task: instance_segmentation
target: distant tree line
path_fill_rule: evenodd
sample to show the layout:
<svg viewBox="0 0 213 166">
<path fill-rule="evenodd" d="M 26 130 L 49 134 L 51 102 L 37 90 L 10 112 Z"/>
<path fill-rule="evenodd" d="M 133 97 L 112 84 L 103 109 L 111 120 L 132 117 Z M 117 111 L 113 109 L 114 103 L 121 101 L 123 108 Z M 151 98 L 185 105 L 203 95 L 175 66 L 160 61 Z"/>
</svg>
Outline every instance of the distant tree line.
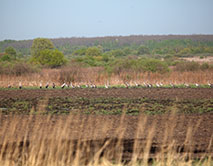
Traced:
<svg viewBox="0 0 213 166">
<path fill-rule="evenodd" d="M 83 47 L 102 46 L 104 52 L 116 49 L 127 48 L 135 49 L 142 45 L 144 45 L 152 51 L 155 49 L 160 49 L 159 53 L 167 50 L 167 46 L 169 50 L 182 48 L 191 47 L 213 47 L 213 35 L 159 35 L 147 36 L 139 35 L 137 36 L 121 36 L 107 37 L 85 38 L 65 38 L 51 39 L 55 47 L 60 51 L 64 53 L 64 55 L 69 55 L 79 48 Z M 30 55 L 30 49 L 34 40 L 23 40 L 19 41 L 11 40 L 0 41 L 0 52 L 3 52 L 7 47 L 11 46 L 13 47 L 24 56 L 26 55 Z M 158 51 L 153 51 L 156 52 Z"/>
<path fill-rule="evenodd" d="M 61 67 L 66 64 L 71 64 L 80 65 L 84 67 L 103 67 L 107 73 L 118 73 L 126 70 L 129 71 L 135 71 L 140 72 L 144 71 L 165 73 L 170 71 L 170 67 L 172 66 L 179 71 L 204 70 L 212 69 L 213 66 L 206 63 L 202 65 L 195 63 L 185 63 L 180 61 L 179 57 L 198 56 L 202 58 L 206 56 L 213 56 L 213 35 L 209 35 L 203 36 L 196 35 L 192 36 L 140 36 L 118 37 L 87 38 L 55 39 L 52 40 L 44 38 L 38 38 L 33 40 L 23 41 L 19 41 L 7 40 L 0 42 L 0 66 L 1 74 L 7 71 L 3 69 L 9 68 L 7 67 L 12 65 L 14 69 L 13 73 L 21 73 L 16 71 L 26 72 L 28 67 L 30 72 L 34 71 L 34 65 L 38 68 L 48 67 L 53 68 Z"/>
</svg>

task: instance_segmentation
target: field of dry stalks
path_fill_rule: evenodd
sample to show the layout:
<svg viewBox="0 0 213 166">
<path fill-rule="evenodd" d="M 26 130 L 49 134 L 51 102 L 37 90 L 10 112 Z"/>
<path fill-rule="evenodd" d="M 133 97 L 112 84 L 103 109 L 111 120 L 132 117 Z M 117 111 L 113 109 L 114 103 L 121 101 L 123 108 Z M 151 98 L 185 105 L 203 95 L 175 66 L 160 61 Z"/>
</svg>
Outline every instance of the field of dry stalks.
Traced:
<svg viewBox="0 0 213 166">
<path fill-rule="evenodd" d="M 54 83 L 58 86 L 62 85 L 64 82 L 68 83 L 72 82 L 78 84 L 83 85 L 91 83 L 98 85 L 103 85 L 108 82 L 111 85 L 121 85 L 125 82 L 130 82 L 128 83 L 133 84 L 136 82 L 141 84 L 145 82 L 153 84 L 157 83 L 170 84 L 170 83 L 177 84 L 181 84 L 185 83 L 192 84 L 198 83 L 199 84 L 204 84 L 213 83 L 213 72 L 211 71 L 184 72 L 178 72 L 172 71 L 169 73 L 164 74 L 154 73 L 149 73 L 145 72 L 141 73 L 128 72 L 124 72 L 117 74 L 112 74 L 110 75 L 104 72 L 104 71 L 101 67 L 95 68 L 76 68 L 54 69 L 44 69 L 38 73 L 33 73 L 20 76 L 8 75 L 0 75 L 0 87 L 6 87 L 9 85 L 18 87 L 20 81 L 25 86 L 29 87 L 36 86 L 38 87 L 41 83 L 44 85 L 48 83 Z"/>
<path fill-rule="evenodd" d="M 16 116 L 12 115 L 8 116 L 0 115 L 0 165 L 5 166 L 11 166 L 15 165 L 26 166 L 49 166 L 93 165 L 95 166 L 104 165 L 146 165 L 204 165 L 211 166 L 213 154 L 212 135 L 213 131 L 212 114 L 206 115 L 187 115 L 187 116 L 171 114 L 162 116 L 128 116 L 124 115 L 120 116 L 89 116 L 81 115 L 59 116 L 41 116 L 37 115 L 25 116 Z"/>
</svg>

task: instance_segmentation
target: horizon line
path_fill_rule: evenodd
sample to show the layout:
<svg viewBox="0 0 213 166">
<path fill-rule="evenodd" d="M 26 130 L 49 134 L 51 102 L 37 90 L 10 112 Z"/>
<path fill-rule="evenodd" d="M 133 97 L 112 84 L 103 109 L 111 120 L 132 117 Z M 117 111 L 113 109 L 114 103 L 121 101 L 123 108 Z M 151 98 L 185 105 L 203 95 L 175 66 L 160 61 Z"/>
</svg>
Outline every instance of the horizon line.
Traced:
<svg viewBox="0 0 213 166">
<path fill-rule="evenodd" d="M 33 38 L 23 39 L 14 39 L 10 38 L 1 40 L 0 41 L 1 42 L 8 40 L 15 41 L 24 41 L 33 40 L 39 38 L 44 38 L 52 40 L 57 39 L 64 39 L 77 38 L 81 39 L 84 38 L 89 39 L 93 38 L 97 38 L 114 37 L 123 37 L 140 36 L 213 36 L 213 32 L 212 34 L 199 33 L 191 34 L 174 34 L 170 33 L 172 34 L 139 34 L 123 35 L 109 35 L 103 36 L 105 35 L 101 36 L 78 36 L 62 37 L 41 37 L 43 36 Z"/>
</svg>

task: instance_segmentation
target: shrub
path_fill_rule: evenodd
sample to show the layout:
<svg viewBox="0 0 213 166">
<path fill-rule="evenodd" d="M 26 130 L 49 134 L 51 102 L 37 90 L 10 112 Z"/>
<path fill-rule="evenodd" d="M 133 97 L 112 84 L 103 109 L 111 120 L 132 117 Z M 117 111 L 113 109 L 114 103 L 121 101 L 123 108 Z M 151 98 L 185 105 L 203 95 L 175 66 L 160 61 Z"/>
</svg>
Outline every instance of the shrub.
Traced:
<svg viewBox="0 0 213 166">
<path fill-rule="evenodd" d="M 58 67 L 64 65 L 66 62 L 66 60 L 62 52 L 61 52 L 57 50 L 53 50 L 45 49 L 47 50 L 42 50 L 37 58 L 32 61 L 38 64 L 42 64 L 41 65 L 54 68 L 54 67 Z"/>
<path fill-rule="evenodd" d="M 111 55 L 115 57 L 119 57 L 124 56 L 126 55 L 124 51 L 120 49 L 118 49 L 110 51 Z"/>
<path fill-rule="evenodd" d="M 96 47 L 89 47 L 86 51 L 86 55 L 89 56 L 101 56 L 102 52 L 100 48 Z"/>
<path fill-rule="evenodd" d="M 180 72 L 187 71 L 196 71 L 200 69 L 200 67 L 199 63 L 192 61 L 194 62 L 181 62 L 177 63 L 177 64 L 175 68 L 176 71 L 182 71 Z"/>
<path fill-rule="evenodd" d="M 201 70 L 208 70 L 209 68 L 209 64 L 207 63 L 203 63 L 200 67 Z"/>
<path fill-rule="evenodd" d="M 0 64 L 0 74 L 13 75 L 19 76 L 27 74 L 36 72 L 37 70 L 38 69 L 34 66 L 28 64 L 24 62 L 17 62 L 15 63 L 8 63 Z"/>
<path fill-rule="evenodd" d="M 147 46 L 142 45 L 138 48 L 137 53 L 139 55 L 150 54 L 150 52 L 149 48 L 145 47 Z"/>
<path fill-rule="evenodd" d="M 58 67 L 64 65 L 66 62 L 66 60 L 62 52 L 61 52 L 56 49 L 53 48 L 55 48 L 52 42 L 48 39 L 40 38 L 38 38 L 34 40 L 31 48 L 31 53 L 32 55 L 31 62 L 37 64 L 45 66 L 55 68 L 53 67 Z"/>
<path fill-rule="evenodd" d="M 146 60 L 142 61 L 142 65 L 144 66 L 145 71 L 157 72 L 161 73 L 165 73 L 169 71 L 168 65 L 164 62 L 156 59 L 144 59 Z"/>
<path fill-rule="evenodd" d="M 155 72 L 164 73 L 169 71 L 168 65 L 164 62 L 156 59 L 148 59 L 142 58 L 144 59 L 124 59 L 115 61 L 110 67 L 113 69 L 111 70 L 107 69 L 117 74 L 121 74 L 120 73 L 125 71 L 138 72 L 146 71 Z"/>
<path fill-rule="evenodd" d="M 7 54 L 4 55 L 0 57 L 0 61 L 8 61 L 8 62 L 12 60 L 10 56 Z"/>
</svg>

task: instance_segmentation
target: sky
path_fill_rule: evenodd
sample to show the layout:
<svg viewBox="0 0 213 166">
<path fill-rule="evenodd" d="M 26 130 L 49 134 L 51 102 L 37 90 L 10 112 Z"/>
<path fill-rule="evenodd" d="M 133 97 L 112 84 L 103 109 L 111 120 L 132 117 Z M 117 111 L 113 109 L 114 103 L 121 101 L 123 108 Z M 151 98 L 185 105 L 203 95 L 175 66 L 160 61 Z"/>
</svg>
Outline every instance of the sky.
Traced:
<svg viewBox="0 0 213 166">
<path fill-rule="evenodd" d="M 0 0 L 0 41 L 7 39 L 22 40 L 33 39 L 39 37 L 51 38 L 70 37 L 87 37 L 110 36 L 148 35 L 186 34 L 213 34 L 213 0 Z"/>
</svg>

